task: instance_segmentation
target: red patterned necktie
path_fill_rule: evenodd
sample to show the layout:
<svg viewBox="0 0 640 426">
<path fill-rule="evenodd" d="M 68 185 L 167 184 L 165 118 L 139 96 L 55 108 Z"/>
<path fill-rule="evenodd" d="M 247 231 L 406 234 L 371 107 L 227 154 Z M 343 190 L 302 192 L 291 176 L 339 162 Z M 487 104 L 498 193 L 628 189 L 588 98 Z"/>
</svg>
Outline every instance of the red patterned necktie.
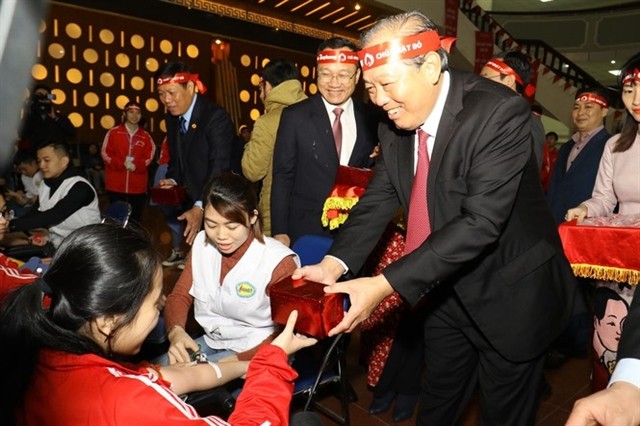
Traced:
<svg viewBox="0 0 640 426">
<path fill-rule="evenodd" d="M 407 254 L 411 252 L 421 245 L 426 239 L 430 233 L 430 224 L 428 215 L 427 200 L 427 179 L 429 167 L 429 160 L 427 148 L 427 141 L 430 135 L 418 128 L 418 154 L 417 165 L 410 198 L 407 228 L 404 253 Z"/>
<path fill-rule="evenodd" d="M 333 132 L 334 139 L 338 155 L 338 158 L 340 158 L 342 143 L 342 127 L 340 119 L 343 112 L 342 108 L 337 107 L 333 111 L 335 117 L 332 128 Z"/>
</svg>

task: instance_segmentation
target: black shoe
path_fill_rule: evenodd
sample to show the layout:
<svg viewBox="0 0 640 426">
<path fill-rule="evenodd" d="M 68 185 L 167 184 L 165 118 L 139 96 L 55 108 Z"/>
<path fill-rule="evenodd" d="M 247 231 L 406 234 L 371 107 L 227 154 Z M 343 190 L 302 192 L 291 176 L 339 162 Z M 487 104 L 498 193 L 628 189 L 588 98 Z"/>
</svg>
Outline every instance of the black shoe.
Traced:
<svg viewBox="0 0 640 426">
<path fill-rule="evenodd" d="M 387 411 L 390 407 L 397 393 L 390 391 L 384 395 L 380 397 L 374 397 L 369 409 L 369 414 L 373 415 L 382 413 Z"/>
<path fill-rule="evenodd" d="M 393 418 L 394 422 L 401 422 L 409 419 L 413 416 L 418 400 L 418 394 L 398 394 L 393 412 Z"/>
<path fill-rule="evenodd" d="M 544 364 L 544 368 L 551 369 L 559 368 L 566 360 L 566 355 L 559 351 L 555 349 L 550 349 L 545 356 Z"/>
<path fill-rule="evenodd" d="M 358 398 L 358 397 L 353 387 L 350 383 L 347 383 L 347 395 L 348 401 L 349 403 L 353 403 L 357 402 Z"/>
</svg>

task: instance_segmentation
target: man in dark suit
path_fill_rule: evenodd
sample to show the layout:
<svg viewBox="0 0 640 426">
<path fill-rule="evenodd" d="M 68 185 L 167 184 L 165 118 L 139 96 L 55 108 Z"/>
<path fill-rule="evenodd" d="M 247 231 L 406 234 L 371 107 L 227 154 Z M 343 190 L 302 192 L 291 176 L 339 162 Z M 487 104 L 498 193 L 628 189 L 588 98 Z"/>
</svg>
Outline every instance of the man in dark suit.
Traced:
<svg viewBox="0 0 640 426">
<path fill-rule="evenodd" d="M 562 145 L 558 151 L 556 162 L 551 177 L 547 197 L 556 225 L 562 223 L 567 210 L 576 206 L 591 197 L 601 158 L 606 142 L 611 136 L 604 126 L 604 120 L 608 113 L 608 99 L 606 89 L 596 87 L 588 89 L 580 89 L 576 94 L 572 112 L 572 118 L 576 131 L 568 142 Z"/>
<path fill-rule="evenodd" d="M 347 165 L 355 167 L 370 167 L 373 163 L 371 155 L 377 143 L 375 132 L 379 117 L 362 102 L 352 97 L 361 72 L 358 66 L 357 47 L 349 41 L 341 38 L 332 38 L 322 42 L 318 49 L 317 80 L 319 94 L 285 108 L 282 114 L 276 138 L 273 163 L 273 180 L 271 196 L 272 236 L 289 246 L 302 235 L 309 234 L 332 237 L 333 233 L 322 226 L 321 220 L 323 205 L 333 185 L 339 165 Z M 334 132 L 339 125 L 342 141 L 335 141 Z"/>
<path fill-rule="evenodd" d="M 617 363 L 608 388 L 576 402 L 566 425 L 571 426 L 602 425 L 606 426 L 635 425 L 640 424 L 640 297 L 636 292 L 626 318 L 618 349 Z"/>
<path fill-rule="evenodd" d="M 565 323 L 573 295 L 574 279 L 542 191 L 529 128 L 530 111 L 526 102 L 514 92 L 478 76 L 447 70 L 446 40 L 441 42 L 433 22 L 417 11 L 384 18 L 362 36 L 361 61 L 365 86 L 373 103 L 383 108 L 394 124 L 379 126 L 381 152 L 370 184 L 322 262 L 296 271 L 293 278 L 303 277 L 328 284 L 327 293 L 349 293 L 352 306 L 330 335 L 352 331 L 388 295 L 395 290 L 415 309 L 425 309 L 425 323 L 415 325 L 416 339 L 424 339 L 425 372 L 420 403 L 419 424 L 445 425 L 458 424 L 476 384 L 481 394 L 483 424 L 497 425 L 534 424 L 538 403 L 538 392 L 544 351 Z M 335 283 L 346 272 L 358 271 L 399 205 L 408 213 L 405 255 L 377 276 Z"/>
<path fill-rule="evenodd" d="M 235 140 L 235 129 L 227 112 L 219 106 L 205 99 L 202 94 L 206 89 L 189 67 L 181 62 L 170 62 L 163 65 L 155 74 L 159 97 L 167 110 L 166 121 L 167 135 L 170 157 L 166 178 L 159 182 L 161 186 L 184 185 L 189 196 L 185 210 L 177 219 L 186 221 L 184 233 L 187 243 L 191 244 L 202 226 L 203 215 L 201 194 L 205 185 L 210 178 L 230 170 L 232 145 Z"/>
</svg>

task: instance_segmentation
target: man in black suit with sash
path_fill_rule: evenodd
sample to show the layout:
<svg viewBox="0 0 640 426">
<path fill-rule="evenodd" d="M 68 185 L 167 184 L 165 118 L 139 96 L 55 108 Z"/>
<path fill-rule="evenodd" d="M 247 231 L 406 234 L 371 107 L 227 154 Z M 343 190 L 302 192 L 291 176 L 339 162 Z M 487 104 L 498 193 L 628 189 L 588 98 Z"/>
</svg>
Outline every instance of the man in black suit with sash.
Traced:
<svg viewBox="0 0 640 426">
<path fill-rule="evenodd" d="M 301 236 L 307 234 L 333 237 L 334 233 L 323 227 L 321 221 L 324 202 L 332 189 L 339 166 L 368 167 L 374 165 L 371 156 L 377 143 L 376 130 L 379 115 L 361 101 L 352 96 L 361 74 L 356 53 L 357 49 L 353 42 L 337 37 L 326 40 L 319 46 L 317 54 L 317 83 L 319 93 L 284 109 L 279 124 L 274 151 L 273 166 L 273 180 L 271 196 L 272 236 L 289 246 Z M 340 141 L 336 141 L 336 132 L 339 128 Z"/>
<path fill-rule="evenodd" d="M 424 341 L 425 372 L 417 424 L 446 425 L 458 424 L 477 385 L 482 401 L 482 423 L 489 425 L 534 425 L 544 352 L 567 321 L 575 284 L 572 271 L 566 258 L 540 184 L 538 168 L 532 152 L 529 106 L 514 92 L 478 76 L 447 69 L 447 40 L 441 40 L 432 21 L 416 10 L 382 19 L 362 36 L 360 56 L 365 87 L 372 101 L 386 112 L 393 124 L 379 126 L 381 153 L 371 182 L 321 263 L 299 269 L 293 275 L 327 283 L 327 293 L 348 293 L 352 306 L 330 335 L 352 331 L 388 295 L 395 290 L 415 309 L 425 310 L 425 322 L 415 325 L 415 338 Z M 387 267 L 381 275 L 335 283 L 344 272 L 358 272 L 392 216 L 400 204 L 408 214 L 405 255 Z"/>
</svg>

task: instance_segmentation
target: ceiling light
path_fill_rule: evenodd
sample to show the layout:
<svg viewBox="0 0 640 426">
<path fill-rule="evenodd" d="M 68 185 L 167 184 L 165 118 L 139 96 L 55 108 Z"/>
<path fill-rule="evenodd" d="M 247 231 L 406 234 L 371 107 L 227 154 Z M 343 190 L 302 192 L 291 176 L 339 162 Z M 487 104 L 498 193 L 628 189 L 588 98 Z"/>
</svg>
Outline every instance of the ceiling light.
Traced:
<svg viewBox="0 0 640 426">
<path fill-rule="evenodd" d="M 354 7 L 356 11 L 358 11 L 362 8 L 361 7 L 357 2 Z"/>
<path fill-rule="evenodd" d="M 615 64 L 616 62 L 616 60 L 611 60 L 610 62 L 611 64 Z"/>
<path fill-rule="evenodd" d="M 619 76 L 621 72 L 619 69 L 617 70 L 609 70 L 608 72 L 613 75 L 615 76 Z"/>
<path fill-rule="evenodd" d="M 554 0 L 539 0 L 544 3 L 549 2 Z"/>
</svg>

